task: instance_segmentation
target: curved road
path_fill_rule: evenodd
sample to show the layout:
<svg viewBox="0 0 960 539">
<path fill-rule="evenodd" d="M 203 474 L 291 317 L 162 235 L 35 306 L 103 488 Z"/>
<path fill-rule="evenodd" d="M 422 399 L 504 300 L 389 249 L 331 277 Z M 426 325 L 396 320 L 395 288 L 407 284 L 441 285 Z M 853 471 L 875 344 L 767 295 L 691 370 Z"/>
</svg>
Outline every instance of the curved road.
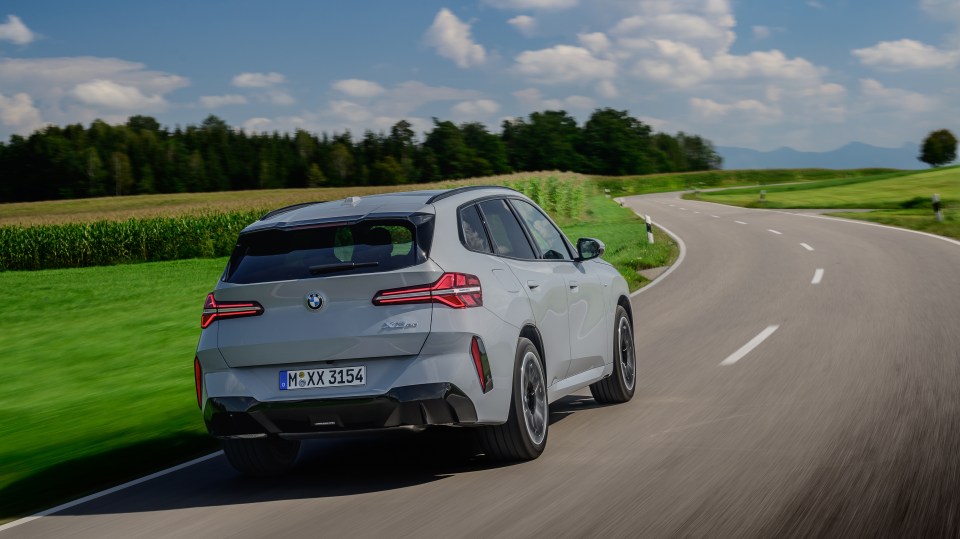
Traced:
<svg viewBox="0 0 960 539">
<path fill-rule="evenodd" d="M 180 537 L 349 536 L 438 537 L 616 536 L 621 537 L 702 536 L 730 537 L 851 536 L 960 537 L 960 243 L 856 223 L 679 200 L 675 193 L 628 198 L 626 204 L 674 232 L 686 243 L 686 258 L 674 272 L 634 298 L 640 381 L 636 398 L 625 406 L 597 407 L 587 392 L 554 405 L 548 450 L 537 462 L 495 466 L 424 436 L 403 432 L 376 437 L 354 435 L 314 442 L 295 476 L 275 481 L 254 481 L 237 476 L 220 456 L 108 496 L 8 529 L 2 537 L 94 537 L 175 536 Z"/>
</svg>

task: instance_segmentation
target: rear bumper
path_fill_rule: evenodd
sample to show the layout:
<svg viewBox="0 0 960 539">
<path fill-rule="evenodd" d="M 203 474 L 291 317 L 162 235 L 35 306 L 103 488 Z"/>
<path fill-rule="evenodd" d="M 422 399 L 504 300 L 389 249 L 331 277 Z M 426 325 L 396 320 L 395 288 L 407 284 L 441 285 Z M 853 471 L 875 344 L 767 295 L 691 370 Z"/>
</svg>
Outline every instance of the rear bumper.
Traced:
<svg viewBox="0 0 960 539">
<path fill-rule="evenodd" d="M 474 404 L 456 385 L 449 383 L 432 383 L 393 388 L 385 394 L 371 397 L 350 397 L 288 401 L 262 402 L 250 397 L 212 397 L 207 399 L 204 408 L 204 420 L 209 433 L 217 437 L 257 437 L 267 435 L 305 435 L 350 430 L 373 429 L 390 427 L 477 423 L 477 414 Z"/>
</svg>

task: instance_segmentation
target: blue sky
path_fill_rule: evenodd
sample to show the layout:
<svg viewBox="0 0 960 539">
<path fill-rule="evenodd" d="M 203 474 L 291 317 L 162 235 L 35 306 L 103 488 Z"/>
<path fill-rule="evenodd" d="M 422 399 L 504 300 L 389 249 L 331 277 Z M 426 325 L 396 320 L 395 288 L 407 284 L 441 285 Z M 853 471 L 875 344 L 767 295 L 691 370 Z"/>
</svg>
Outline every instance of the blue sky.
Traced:
<svg viewBox="0 0 960 539">
<path fill-rule="evenodd" d="M 421 132 L 430 128 L 432 116 L 457 121 L 482 121 L 496 131 L 503 119 L 560 107 L 584 121 L 595 107 L 626 109 L 659 131 L 699 133 L 718 145 L 768 149 L 785 146 L 814 151 L 827 150 L 855 140 L 890 147 L 919 142 L 931 129 L 960 129 L 960 0 L 628 0 L 316 1 L 178 1 L 153 2 L 5 0 L 0 11 L 0 138 L 27 133 L 44 124 L 88 123 L 97 117 L 116 124 L 133 114 L 150 114 L 166 125 L 198 123 L 211 112 L 248 131 L 307 129 L 316 132 L 383 130 L 405 117 Z"/>
</svg>

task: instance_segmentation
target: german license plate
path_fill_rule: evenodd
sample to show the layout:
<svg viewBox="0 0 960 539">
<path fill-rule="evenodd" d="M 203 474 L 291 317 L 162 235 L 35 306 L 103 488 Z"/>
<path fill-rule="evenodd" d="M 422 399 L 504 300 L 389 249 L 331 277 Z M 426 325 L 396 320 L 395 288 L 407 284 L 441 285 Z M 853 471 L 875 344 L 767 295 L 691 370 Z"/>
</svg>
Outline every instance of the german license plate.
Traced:
<svg viewBox="0 0 960 539">
<path fill-rule="evenodd" d="M 364 385 L 366 378 L 365 366 L 306 370 L 288 370 L 279 372 L 279 390 L 287 390 Z"/>
</svg>

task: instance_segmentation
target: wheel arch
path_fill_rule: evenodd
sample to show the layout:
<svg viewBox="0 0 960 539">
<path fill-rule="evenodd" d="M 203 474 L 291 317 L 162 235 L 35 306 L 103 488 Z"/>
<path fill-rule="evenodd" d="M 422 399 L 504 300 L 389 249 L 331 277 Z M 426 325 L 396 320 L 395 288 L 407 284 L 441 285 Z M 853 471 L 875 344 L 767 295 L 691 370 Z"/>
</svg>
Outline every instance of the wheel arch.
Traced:
<svg viewBox="0 0 960 539">
<path fill-rule="evenodd" d="M 522 327 L 518 338 L 527 338 L 533 343 L 536 348 L 544 367 L 546 367 L 546 357 L 541 336 L 539 330 L 532 324 L 528 323 Z"/>
<path fill-rule="evenodd" d="M 622 295 L 618 298 L 617 305 L 623 307 L 627 313 L 628 317 L 632 325 L 634 321 L 632 310 L 632 305 L 628 297 Z"/>
</svg>

